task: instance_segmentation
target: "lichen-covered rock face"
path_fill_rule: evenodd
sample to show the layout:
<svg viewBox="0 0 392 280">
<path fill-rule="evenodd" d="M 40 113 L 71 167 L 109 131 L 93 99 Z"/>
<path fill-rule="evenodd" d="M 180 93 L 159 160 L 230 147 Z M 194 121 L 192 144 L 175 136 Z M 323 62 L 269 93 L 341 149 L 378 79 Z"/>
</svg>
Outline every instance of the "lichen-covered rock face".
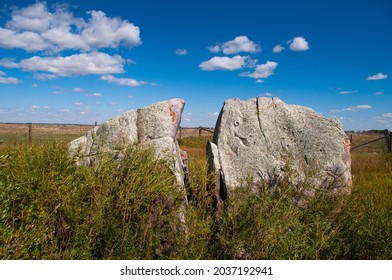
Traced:
<svg viewBox="0 0 392 280">
<path fill-rule="evenodd" d="M 167 160 L 167 163 L 176 176 L 178 187 L 184 187 L 184 167 L 176 136 L 185 103 L 183 99 L 172 99 L 167 101 L 159 102 L 143 108 L 126 112 L 121 115 L 107 121 L 99 126 L 92 129 L 85 135 L 71 142 L 69 148 L 71 154 L 77 154 L 79 164 L 90 165 L 94 164 L 97 155 L 104 153 L 116 153 L 120 156 L 122 150 L 128 146 L 133 144 L 152 145 L 154 149 L 157 158 Z"/>
<path fill-rule="evenodd" d="M 214 139 L 207 150 L 210 159 L 209 170 L 215 173 L 216 180 L 220 180 L 215 186 L 220 188 L 221 193 L 228 192 L 244 183 L 244 180 L 252 180 L 255 187 L 266 183 L 271 187 L 278 186 L 283 179 L 289 179 L 292 184 L 305 184 L 315 187 L 335 192 L 350 193 L 352 184 L 351 175 L 351 145 L 341 125 L 338 121 L 322 117 L 309 108 L 286 104 L 278 98 L 255 98 L 244 101 L 237 99 L 226 100 L 222 109 L 215 128 Z"/>
</svg>

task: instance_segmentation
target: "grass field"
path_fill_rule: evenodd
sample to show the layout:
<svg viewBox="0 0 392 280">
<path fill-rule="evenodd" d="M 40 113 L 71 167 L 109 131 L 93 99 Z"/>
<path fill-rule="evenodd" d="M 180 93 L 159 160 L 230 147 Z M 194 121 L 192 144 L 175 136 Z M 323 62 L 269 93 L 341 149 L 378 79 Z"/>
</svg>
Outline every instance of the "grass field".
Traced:
<svg viewBox="0 0 392 280">
<path fill-rule="evenodd" d="M 51 124 L 32 124 L 31 129 L 31 139 L 32 143 L 37 144 L 42 144 L 47 142 L 56 140 L 63 141 L 70 141 L 76 138 L 85 134 L 89 130 L 94 126 L 88 125 L 73 125 Z M 23 144 L 29 144 L 29 124 L 14 124 L 0 123 L 0 144 L 10 145 Z"/>
<path fill-rule="evenodd" d="M 85 133 L 86 127 L 76 127 L 72 130 L 62 129 L 41 133 L 41 137 L 30 146 L 22 141 L 15 141 L 15 127 L 11 127 L 8 131 L 1 129 L 0 134 L 4 142 L 0 145 L 0 259 L 392 259 L 392 155 L 387 153 L 385 142 L 379 141 L 353 151 L 352 157 L 353 191 L 341 212 L 332 211 L 340 201 L 332 195 L 320 194 L 308 203 L 308 209 L 299 209 L 290 198 L 294 190 L 287 185 L 282 185 L 279 191 L 271 192 L 261 188 L 255 194 L 246 185 L 232 194 L 219 213 L 213 211 L 211 196 L 206 189 L 209 179 L 207 172 L 205 145 L 212 136 L 190 136 L 179 139 L 180 147 L 189 152 L 190 186 L 193 197 L 186 209 L 184 223 L 179 218 L 183 214 L 182 195 L 177 189 L 170 172 L 160 162 L 154 161 L 151 151 L 131 147 L 119 168 L 110 157 L 101 157 L 97 169 L 74 165 L 67 152 L 67 142 Z M 353 134 L 354 147 L 377 138 L 380 134 Z M 21 130 L 26 131 L 27 124 Z"/>
<path fill-rule="evenodd" d="M 31 142 L 35 144 L 41 144 L 46 143 L 49 141 L 57 140 L 64 141 L 70 141 L 85 134 L 89 130 L 93 127 L 93 125 L 59 124 L 31 124 Z M 0 123 L 0 144 L 10 145 L 23 144 L 29 144 L 29 124 L 22 124 Z M 205 130 L 201 130 L 198 128 L 181 128 L 178 133 L 178 138 L 183 138 L 197 136 L 211 136 L 212 133 Z"/>
</svg>

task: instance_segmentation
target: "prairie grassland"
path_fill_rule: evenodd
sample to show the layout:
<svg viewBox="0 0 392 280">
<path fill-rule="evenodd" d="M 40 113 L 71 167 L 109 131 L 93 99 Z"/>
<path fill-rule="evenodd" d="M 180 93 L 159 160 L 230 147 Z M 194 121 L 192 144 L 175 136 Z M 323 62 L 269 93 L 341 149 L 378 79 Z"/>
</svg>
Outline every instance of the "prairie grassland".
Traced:
<svg viewBox="0 0 392 280">
<path fill-rule="evenodd" d="M 31 137 L 32 143 L 37 144 L 42 144 L 47 142 L 56 140 L 63 141 L 70 141 L 85 134 L 89 130 L 94 126 L 88 125 L 72 125 L 50 124 L 32 124 Z M 28 144 L 29 140 L 29 124 L 14 124 L 0 123 L 0 144 L 11 145 L 24 144 Z"/>
<path fill-rule="evenodd" d="M 183 193 L 179 192 L 171 174 L 160 162 L 153 159 L 152 151 L 136 147 L 130 148 L 119 168 L 113 158 L 104 155 L 96 168 L 77 166 L 68 155 L 66 142 L 50 141 L 45 144 L 21 145 L 0 145 L 0 259 L 392 259 L 392 156 L 387 154 L 383 142 L 376 142 L 372 148 L 354 150 L 352 167 L 354 184 L 352 195 L 348 198 L 342 212 L 331 211 L 341 201 L 332 195 L 320 194 L 309 202 L 307 209 L 299 209 L 290 198 L 296 190 L 284 183 L 278 191 L 271 192 L 262 187 L 255 193 L 245 186 L 232 193 L 219 214 L 212 209 L 212 198 L 206 187 L 211 179 L 207 174 L 205 146 L 210 137 L 201 137 L 188 137 L 179 140 L 180 146 L 189 153 L 190 181 L 188 188 L 192 195 L 185 212 L 185 223 L 178 220 L 183 212 Z M 359 135 L 367 140 L 378 135 L 366 137 Z"/>
<path fill-rule="evenodd" d="M 40 144 L 55 140 L 66 141 L 70 141 L 85 134 L 89 130 L 94 127 L 93 125 L 61 124 L 32 124 L 31 139 L 33 143 Z M 0 123 L 0 144 L 7 144 L 5 145 L 14 144 L 27 144 L 29 141 L 29 123 L 22 124 L 8 123 Z M 178 133 L 178 138 L 185 138 L 199 136 L 199 132 L 202 137 L 211 136 L 211 132 L 203 130 L 200 133 L 198 128 L 181 128 Z"/>
<path fill-rule="evenodd" d="M 341 229 L 342 233 L 341 237 L 346 245 L 345 251 L 348 256 L 352 258 L 371 259 L 392 259 L 392 154 L 388 154 L 384 139 L 363 147 L 353 151 L 352 158 L 353 192 L 344 213 L 341 218 Z M 377 134 L 360 134 L 354 136 L 354 147 L 363 142 L 367 142 L 378 138 L 383 135 Z"/>
</svg>

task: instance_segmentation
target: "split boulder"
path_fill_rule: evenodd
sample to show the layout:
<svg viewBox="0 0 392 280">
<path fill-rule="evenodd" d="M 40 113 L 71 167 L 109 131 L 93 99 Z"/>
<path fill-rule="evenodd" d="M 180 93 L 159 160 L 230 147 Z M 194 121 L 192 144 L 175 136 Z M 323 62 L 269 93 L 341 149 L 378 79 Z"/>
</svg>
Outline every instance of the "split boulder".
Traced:
<svg viewBox="0 0 392 280">
<path fill-rule="evenodd" d="M 115 117 L 92 129 L 85 135 L 71 142 L 69 148 L 71 154 L 77 155 L 77 163 L 85 165 L 93 165 L 96 159 L 100 154 L 105 153 L 115 154 L 120 157 L 123 150 L 128 146 L 134 144 L 150 145 L 154 148 L 155 154 L 158 159 L 164 159 L 176 177 L 177 185 L 184 190 L 185 173 L 186 167 L 182 158 L 186 157 L 179 147 L 176 137 L 185 103 L 183 99 L 172 99 L 167 101 L 158 102 L 140 109 L 128 111 L 119 116 Z"/>
<path fill-rule="evenodd" d="M 255 98 L 244 101 L 237 99 L 226 100 L 218 118 L 215 130 L 213 142 L 208 144 L 207 150 L 209 162 L 209 171 L 215 174 L 215 191 L 218 201 L 225 198 L 230 191 L 244 184 L 250 180 L 254 187 L 266 184 L 270 187 L 276 187 L 285 179 L 296 185 L 309 185 L 317 188 L 339 193 L 350 193 L 352 184 L 351 171 L 351 145 L 340 123 L 336 120 L 324 118 L 311 109 L 306 107 L 286 104 L 278 98 Z"/>
</svg>

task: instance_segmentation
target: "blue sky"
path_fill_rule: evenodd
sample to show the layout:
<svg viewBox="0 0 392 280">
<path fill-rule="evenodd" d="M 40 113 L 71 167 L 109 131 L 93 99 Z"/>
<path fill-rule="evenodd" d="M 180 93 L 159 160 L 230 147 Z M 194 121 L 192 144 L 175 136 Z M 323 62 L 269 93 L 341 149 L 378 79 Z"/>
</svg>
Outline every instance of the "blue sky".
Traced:
<svg viewBox="0 0 392 280">
<path fill-rule="evenodd" d="M 181 126 L 213 126 L 225 99 L 235 98 L 246 99 L 261 96 L 278 97 L 287 103 L 307 106 L 327 117 L 338 118 L 347 130 L 392 129 L 392 56 L 391 52 L 392 0 L 349 1 L 268 1 L 264 0 L 218 1 L 160 1 L 154 0 L 132 1 L 14 1 L 2 0 L 0 4 L 0 122 L 80 123 L 85 124 L 100 123 L 125 111 L 142 107 L 157 101 L 178 97 L 187 101 Z"/>
</svg>

